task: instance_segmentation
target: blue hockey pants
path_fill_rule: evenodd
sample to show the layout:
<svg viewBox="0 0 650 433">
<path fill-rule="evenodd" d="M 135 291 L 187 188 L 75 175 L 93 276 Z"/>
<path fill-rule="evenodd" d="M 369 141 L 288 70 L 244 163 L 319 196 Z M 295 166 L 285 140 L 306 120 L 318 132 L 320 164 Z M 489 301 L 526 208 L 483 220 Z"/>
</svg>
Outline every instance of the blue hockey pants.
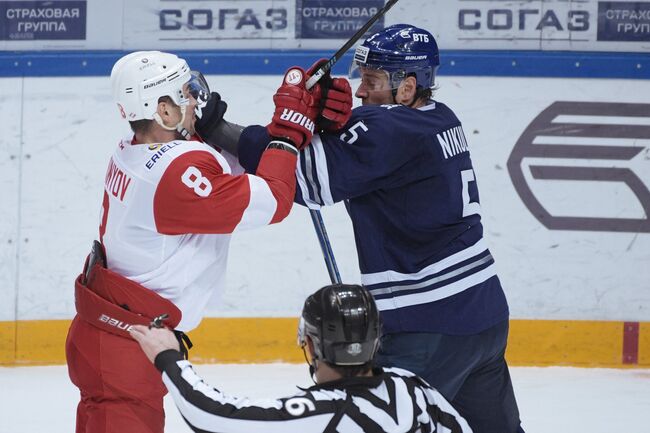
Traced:
<svg viewBox="0 0 650 433">
<path fill-rule="evenodd" d="M 417 374 L 438 390 L 468 422 L 476 433 L 523 433 L 520 424 L 519 413 L 507 364 L 504 357 L 507 341 L 509 323 L 506 320 L 478 334 L 472 335 L 448 335 L 428 333 L 408 333 L 388 334 L 382 337 L 377 362 L 379 366 L 403 368 Z"/>
</svg>

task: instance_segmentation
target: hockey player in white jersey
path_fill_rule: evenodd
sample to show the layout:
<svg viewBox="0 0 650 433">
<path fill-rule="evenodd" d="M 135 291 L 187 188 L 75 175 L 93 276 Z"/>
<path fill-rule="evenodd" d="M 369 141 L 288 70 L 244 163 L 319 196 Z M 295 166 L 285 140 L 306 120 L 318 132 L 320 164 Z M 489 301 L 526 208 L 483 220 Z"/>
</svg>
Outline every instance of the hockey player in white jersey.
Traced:
<svg viewBox="0 0 650 433">
<path fill-rule="evenodd" d="M 356 432 L 375 433 L 430 433 L 434 432 L 471 433 L 471 428 L 442 395 L 413 373 L 397 368 L 375 368 L 373 364 L 379 343 L 380 329 L 379 315 L 373 298 L 366 289 L 358 285 L 330 285 L 322 288 L 306 299 L 299 327 L 298 342 L 305 351 L 316 385 L 284 398 L 259 400 L 227 395 L 205 383 L 195 372 L 190 362 L 184 360 L 177 341 L 169 330 L 135 325 L 130 333 L 140 344 L 147 356 L 162 373 L 163 380 L 183 417 L 193 430 L 199 432 L 243 433 L 254 432 L 302 433 L 306 432 L 347 433 Z"/>
<path fill-rule="evenodd" d="M 256 173 L 235 175 L 225 158 L 196 135 L 196 124 L 207 129 L 221 120 L 226 106 L 209 89 L 201 74 L 190 70 L 186 61 L 172 54 L 152 51 L 130 53 L 114 64 L 111 76 L 113 96 L 122 117 L 130 122 L 134 134 L 117 142 L 106 173 L 99 229 L 99 240 L 75 284 L 76 316 L 71 325 L 65 346 L 70 377 L 82 394 L 77 413 L 77 432 L 162 433 L 164 428 L 163 396 L 166 392 L 158 373 L 127 333 L 131 326 L 156 321 L 176 330 L 180 338 L 199 324 L 206 304 L 222 291 L 231 233 L 279 222 L 289 214 L 295 193 L 295 169 L 298 150 L 310 142 L 318 102 L 299 80 L 286 80 L 275 95 L 276 111 L 268 130 L 291 140 L 270 140 Z M 295 124 L 281 119 L 279 114 L 288 109 L 300 114 L 303 121 Z"/>
</svg>

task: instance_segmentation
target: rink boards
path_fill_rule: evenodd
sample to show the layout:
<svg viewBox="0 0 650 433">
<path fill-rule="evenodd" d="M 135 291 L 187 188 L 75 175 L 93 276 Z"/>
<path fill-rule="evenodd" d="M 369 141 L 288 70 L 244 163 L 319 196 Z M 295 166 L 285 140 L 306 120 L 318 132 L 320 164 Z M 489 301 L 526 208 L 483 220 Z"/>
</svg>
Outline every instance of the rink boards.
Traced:
<svg viewBox="0 0 650 433">
<path fill-rule="evenodd" d="M 523 320 L 513 319 L 510 325 L 510 333 L 506 357 L 510 365 L 521 366 L 559 366 L 633 368 L 650 367 L 650 323 L 641 323 L 605 321 L 567 321 Z M 191 360 L 198 363 L 233 363 L 304 362 L 304 356 L 296 343 L 297 318 L 205 318 L 199 328 L 189 334 L 194 344 L 190 352 Z M 0 322 L 0 365 L 42 365 L 65 363 L 64 343 L 69 324 L 67 320 Z"/>
<path fill-rule="evenodd" d="M 479 185 L 485 234 L 509 300 L 513 319 L 508 358 L 517 365 L 649 365 L 648 323 L 650 319 L 650 231 L 648 221 L 650 206 L 650 110 L 647 97 L 650 87 L 648 80 L 564 78 L 526 78 L 441 76 L 437 98 L 456 110 L 467 134 Z M 0 364 L 63 363 L 63 344 L 67 325 L 74 314 L 73 281 L 96 234 L 105 165 L 115 143 L 127 130 L 110 100 L 108 77 L 26 78 L 0 79 L 0 112 L 5 124 L 1 145 L 0 182 L 2 204 L 0 211 Z M 226 292 L 197 331 L 195 357 L 205 361 L 258 362 L 269 360 L 301 361 L 301 353 L 295 349 L 295 321 L 306 295 L 329 281 L 306 210 L 296 207 L 283 224 L 233 236 Z M 229 102 L 228 119 L 244 124 L 267 123 L 271 112 L 271 96 L 280 76 L 227 76 L 208 76 L 211 85 Z M 353 235 L 344 208 L 340 205 L 323 212 L 345 282 L 359 282 Z"/>
</svg>

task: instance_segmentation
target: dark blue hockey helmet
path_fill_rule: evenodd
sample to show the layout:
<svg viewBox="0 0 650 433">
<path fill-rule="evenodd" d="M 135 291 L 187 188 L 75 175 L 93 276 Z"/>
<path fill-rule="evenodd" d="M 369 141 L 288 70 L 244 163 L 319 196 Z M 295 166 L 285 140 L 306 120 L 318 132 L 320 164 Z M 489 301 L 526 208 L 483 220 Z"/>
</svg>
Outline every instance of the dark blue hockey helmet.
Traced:
<svg viewBox="0 0 650 433">
<path fill-rule="evenodd" d="M 350 69 L 349 78 L 358 78 L 363 68 L 367 68 L 387 71 L 391 89 L 396 89 L 407 76 L 415 76 L 418 88 L 424 89 L 433 87 L 435 83 L 435 74 L 440 63 L 438 46 L 432 34 L 426 30 L 406 24 L 397 24 L 388 27 L 370 36 L 360 45 L 356 49 Z"/>
</svg>

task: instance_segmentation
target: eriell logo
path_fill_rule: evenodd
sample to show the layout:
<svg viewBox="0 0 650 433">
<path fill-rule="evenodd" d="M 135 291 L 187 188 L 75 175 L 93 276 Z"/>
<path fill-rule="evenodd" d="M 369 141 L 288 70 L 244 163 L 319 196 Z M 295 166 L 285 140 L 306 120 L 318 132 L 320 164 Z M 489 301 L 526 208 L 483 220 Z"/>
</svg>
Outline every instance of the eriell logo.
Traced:
<svg viewBox="0 0 650 433">
<path fill-rule="evenodd" d="M 519 138 L 508 160 L 507 167 L 516 191 L 530 212 L 542 225 L 552 230 L 569 230 L 650 233 L 650 108 L 649 104 L 583 102 L 570 102 L 558 101 L 550 105 L 535 118 Z"/>
<path fill-rule="evenodd" d="M 110 317 L 102 313 L 98 319 L 98 320 L 109 325 L 124 331 L 130 331 L 132 325 L 123 322 L 116 319 Z"/>
</svg>

